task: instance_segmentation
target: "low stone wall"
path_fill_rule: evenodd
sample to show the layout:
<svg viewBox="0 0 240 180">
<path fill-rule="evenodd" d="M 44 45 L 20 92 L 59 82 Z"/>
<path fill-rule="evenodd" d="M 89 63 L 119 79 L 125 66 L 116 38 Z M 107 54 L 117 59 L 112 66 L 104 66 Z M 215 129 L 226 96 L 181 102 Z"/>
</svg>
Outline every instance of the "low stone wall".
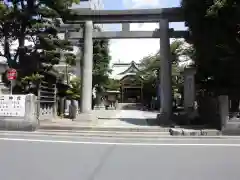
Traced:
<svg viewBox="0 0 240 180">
<path fill-rule="evenodd" d="M 32 94 L 27 94 L 29 95 L 1 95 L 0 98 L 0 130 L 19 130 L 19 131 L 23 130 L 28 131 L 32 131 L 36 130 L 39 126 L 39 122 L 37 117 L 37 100 L 36 96 Z"/>
<path fill-rule="evenodd" d="M 222 133 L 225 135 L 240 135 L 240 119 L 236 117 L 229 118 L 229 100 L 228 96 L 220 96 L 219 99 L 219 107 L 221 120 L 222 126 Z"/>
<path fill-rule="evenodd" d="M 218 110 L 219 104 L 218 99 L 213 97 L 199 97 L 198 100 L 198 106 L 199 104 L 198 111 L 201 123 L 202 124 L 207 124 L 211 126 L 212 127 L 221 129 L 221 122 L 219 114 L 219 108 Z"/>
<path fill-rule="evenodd" d="M 221 132 L 219 130 L 213 129 L 198 129 L 200 130 L 195 129 L 191 129 L 177 128 L 171 128 L 169 131 L 170 135 L 175 136 L 217 136 L 221 135 Z"/>
<path fill-rule="evenodd" d="M 225 135 L 240 135 L 240 122 L 229 122 L 224 126 L 223 126 L 222 130 L 222 134 Z"/>
</svg>

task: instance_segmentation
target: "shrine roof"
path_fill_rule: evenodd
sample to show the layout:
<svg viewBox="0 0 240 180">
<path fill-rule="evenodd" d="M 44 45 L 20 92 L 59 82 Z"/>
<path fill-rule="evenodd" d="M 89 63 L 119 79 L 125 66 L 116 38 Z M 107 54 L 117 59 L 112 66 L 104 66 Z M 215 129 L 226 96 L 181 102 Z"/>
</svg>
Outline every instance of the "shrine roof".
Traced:
<svg viewBox="0 0 240 180">
<path fill-rule="evenodd" d="M 114 63 L 112 66 L 112 71 L 113 69 L 111 76 L 111 78 L 119 80 L 123 78 L 125 76 L 132 75 L 136 75 L 137 72 L 139 72 L 139 64 L 133 61 L 129 63 L 124 63 L 118 62 L 120 63 Z"/>
</svg>

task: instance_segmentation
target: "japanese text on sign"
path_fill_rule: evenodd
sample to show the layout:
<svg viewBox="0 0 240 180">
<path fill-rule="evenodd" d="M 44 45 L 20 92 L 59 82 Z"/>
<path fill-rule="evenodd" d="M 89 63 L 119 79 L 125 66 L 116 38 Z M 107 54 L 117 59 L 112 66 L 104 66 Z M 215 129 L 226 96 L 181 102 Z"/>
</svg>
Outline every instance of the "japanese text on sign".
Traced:
<svg viewBox="0 0 240 180">
<path fill-rule="evenodd" d="M 21 117 L 25 116 L 25 95 L 1 95 L 0 98 L 0 116 L 6 116 L 11 117 L 9 116 L 16 117 Z"/>
</svg>

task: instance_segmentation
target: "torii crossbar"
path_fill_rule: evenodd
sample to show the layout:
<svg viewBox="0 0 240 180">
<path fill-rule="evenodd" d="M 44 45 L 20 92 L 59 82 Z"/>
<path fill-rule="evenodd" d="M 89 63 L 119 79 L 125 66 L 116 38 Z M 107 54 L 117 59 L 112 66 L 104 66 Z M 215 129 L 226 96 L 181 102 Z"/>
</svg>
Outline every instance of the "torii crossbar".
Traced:
<svg viewBox="0 0 240 180">
<path fill-rule="evenodd" d="M 84 46 L 83 49 L 82 76 L 81 107 L 81 112 L 82 116 L 80 116 L 79 120 L 88 119 L 93 116 L 91 115 L 92 101 L 92 89 L 93 47 L 93 38 L 103 38 L 108 39 L 117 38 L 121 39 L 126 38 L 160 38 L 160 47 L 161 69 L 160 73 L 161 85 L 160 91 L 161 107 L 159 119 L 165 123 L 169 122 L 172 112 L 172 101 L 171 66 L 170 43 L 170 38 L 173 37 L 179 38 L 184 36 L 188 33 L 184 31 L 175 31 L 169 28 L 169 22 L 180 22 L 184 21 L 182 9 L 178 7 L 174 8 L 152 9 L 119 10 L 100 10 L 78 9 L 72 9 L 75 19 L 74 20 L 66 20 L 64 25 L 60 27 L 60 32 L 67 32 L 67 37 L 73 41 L 83 41 Z M 129 23 L 147 23 L 158 22 L 160 27 L 155 31 L 130 31 Z M 93 26 L 95 24 L 107 24 L 105 23 L 118 24 L 122 24 L 122 31 L 116 32 L 118 31 L 104 32 L 94 31 Z M 132 50 L 126 50 L 126 52 Z"/>
</svg>

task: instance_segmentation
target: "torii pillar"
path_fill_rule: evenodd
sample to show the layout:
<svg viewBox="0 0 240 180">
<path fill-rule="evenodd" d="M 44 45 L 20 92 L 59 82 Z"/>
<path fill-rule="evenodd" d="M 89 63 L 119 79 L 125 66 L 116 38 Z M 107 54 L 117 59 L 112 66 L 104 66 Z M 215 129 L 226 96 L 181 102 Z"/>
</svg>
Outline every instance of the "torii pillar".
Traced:
<svg viewBox="0 0 240 180">
<path fill-rule="evenodd" d="M 92 79 L 93 59 L 93 22 L 91 21 L 86 21 L 84 25 L 84 40 L 83 55 L 83 59 L 81 71 L 81 88 L 80 107 L 80 113 L 76 120 L 83 121 L 95 120 L 96 118 L 92 113 Z"/>
<path fill-rule="evenodd" d="M 160 81 L 161 85 L 160 92 L 160 105 L 161 105 L 160 109 L 160 113 L 157 118 L 158 118 L 159 122 L 165 124 L 169 124 L 172 113 L 172 81 L 171 77 L 172 71 L 171 63 L 170 48 L 169 23 L 167 19 L 161 19 L 160 22 L 160 64 L 161 68 L 160 73 Z"/>
</svg>

